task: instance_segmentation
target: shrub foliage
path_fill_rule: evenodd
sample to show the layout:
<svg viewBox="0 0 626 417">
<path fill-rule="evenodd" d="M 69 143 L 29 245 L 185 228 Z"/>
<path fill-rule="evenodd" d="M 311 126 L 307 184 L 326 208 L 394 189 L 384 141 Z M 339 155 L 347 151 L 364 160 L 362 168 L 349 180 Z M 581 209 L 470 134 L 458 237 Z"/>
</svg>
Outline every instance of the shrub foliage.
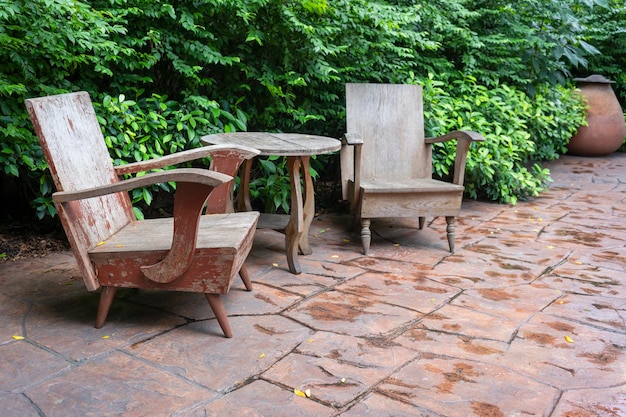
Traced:
<svg viewBox="0 0 626 417">
<path fill-rule="evenodd" d="M 568 80 L 584 73 L 600 72 L 618 81 L 618 93 L 624 103 L 626 36 L 621 23 L 626 17 L 626 7 L 621 0 L 530 0 L 522 2 L 487 0 L 289 0 L 179 0 L 0 0 L 0 125 L 0 162 L 5 176 L 18 177 L 29 193 L 40 217 L 55 214 L 49 198 L 52 190 L 39 147 L 23 105 L 24 98 L 80 90 L 90 91 L 114 162 L 119 165 L 197 146 L 202 135 L 220 131 L 253 130 L 306 132 L 340 137 L 344 128 L 344 87 L 346 82 L 419 83 L 425 88 L 427 130 L 430 136 L 461 128 L 481 132 L 488 141 L 471 149 L 466 181 L 468 196 L 508 203 L 538 195 L 549 180 L 549 172 L 539 165 L 564 153 L 568 139 L 584 121 L 584 108 Z M 288 210 L 288 196 L 284 160 L 268 157 L 259 164 L 260 177 L 253 185 L 253 193 L 265 202 L 267 210 Z M 446 177 L 451 165 L 451 147 L 437 146 L 435 174 Z M 149 205 L 157 188 L 136 191 L 132 201 Z M 314 167 L 321 174 L 331 165 L 332 157 L 317 158 Z"/>
</svg>

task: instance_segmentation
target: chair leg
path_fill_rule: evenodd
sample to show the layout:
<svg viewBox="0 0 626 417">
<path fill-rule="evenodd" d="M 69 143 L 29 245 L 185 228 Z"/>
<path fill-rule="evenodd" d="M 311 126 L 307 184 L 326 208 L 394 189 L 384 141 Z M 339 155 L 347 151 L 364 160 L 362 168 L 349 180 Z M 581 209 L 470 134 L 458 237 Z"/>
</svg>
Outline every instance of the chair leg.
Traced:
<svg viewBox="0 0 626 417">
<path fill-rule="evenodd" d="M 205 293 L 205 296 L 220 326 L 223 331 L 226 338 L 232 338 L 232 332 L 227 316 L 227 314 L 222 301 L 219 294 L 213 294 Z"/>
<path fill-rule="evenodd" d="M 425 224 L 425 217 L 419 217 L 419 229 L 422 230 Z"/>
<path fill-rule="evenodd" d="M 446 221 L 447 225 L 446 229 L 447 233 L 447 238 L 449 246 L 450 252 L 454 254 L 455 244 L 454 246 L 455 236 L 455 217 L 451 216 L 446 216 Z"/>
<path fill-rule="evenodd" d="M 99 303 L 96 320 L 95 327 L 99 329 L 103 327 L 107 317 L 115 295 L 117 291 L 117 287 L 107 286 L 103 286 L 101 291 Z"/>
<path fill-rule="evenodd" d="M 245 286 L 247 291 L 252 291 L 252 285 L 248 271 L 246 266 L 242 264 L 239 274 Z"/>
<path fill-rule="evenodd" d="M 361 238 L 363 249 L 364 255 L 369 255 L 369 251 L 371 240 L 371 235 L 370 226 L 371 222 L 370 219 L 365 219 L 361 218 Z"/>
</svg>

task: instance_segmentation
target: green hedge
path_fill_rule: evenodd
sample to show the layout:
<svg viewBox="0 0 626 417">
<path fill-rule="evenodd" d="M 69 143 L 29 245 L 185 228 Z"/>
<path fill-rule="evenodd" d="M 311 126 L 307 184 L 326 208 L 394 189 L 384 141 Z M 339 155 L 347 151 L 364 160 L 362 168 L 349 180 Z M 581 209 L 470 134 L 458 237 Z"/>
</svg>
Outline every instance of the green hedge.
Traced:
<svg viewBox="0 0 626 417">
<path fill-rule="evenodd" d="M 476 129 L 488 138 L 488 142 L 473 148 L 468 162 L 467 195 L 507 203 L 537 195 L 545 186 L 549 173 L 535 163 L 556 157 L 564 151 L 564 144 L 582 121 L 583 108 L 566 82 L 575 73 L 590 70 L 618 78 L 626 53 L 623 28 L 610 19 L 624 19 L 626 6 L 615 0 L 529 0 L 519 5 L 493 0 L 368 1 L 362 0 L 207 0 L 203 2 L 155 0 L 0 0 L 0 115 L 0 164 L 5 175 L 20 178 L 25 188 L 31 188 L 33 203 L 40 216 L 52 214 L 50 181 L 23 104 L 24 98 L 84 89 L 92 94 L 115 163 L 124 163 L 198 146 L 198 136 L 224 130 L 257 130 L 305 132 L 340 137 L 344 128 L 344 87 L 347 82 L 421 83 L 426 87 L 427 125 L 430 135 L 452 128 Z M 288 197 L 283 160 L 266 160 L 259 165 L 260 175 L 252 190 L 269 210 L 287 210 Z M 444 176 L 449 169 L 450 149 L 440 146 L 436 158 L 436 174 Z M 132 198 L 137 203 L 150 204 L 155 189 L 137 191 Z M 332 159 L 317 158 L 314 168 L 322 175 Z"/>
</svg>

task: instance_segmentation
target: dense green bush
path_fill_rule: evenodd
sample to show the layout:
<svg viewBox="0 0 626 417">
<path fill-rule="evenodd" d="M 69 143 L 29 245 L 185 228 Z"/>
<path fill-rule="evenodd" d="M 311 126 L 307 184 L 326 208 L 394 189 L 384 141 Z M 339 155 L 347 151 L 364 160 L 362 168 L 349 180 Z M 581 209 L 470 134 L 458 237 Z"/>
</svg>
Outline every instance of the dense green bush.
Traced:
<svg viewBox="0 0 626 417">
<path fill-rule="evenodd" d="M 471 151 L 466 182 L 469 195 L 507 203 L 538 194 L 549 174 L 534 163 L 562 154 L 569 133 L 580 124 L 582 107 L 564 86 L 568 78 L 584 70 L 586 66 L 622 82 L 626 43 L 620 22 L 626 17 L 625 6 L 619 0 L 573 0 L 506 2 L 491 0 L 332 0 L 240 0 L 172 1 L 164 0 L 0 0 L 0 85 L 0 161 L 5 175 L 27 177 L 40 215 L 54 213 L 49 200 L 51 189 L 40 151 L 23 107 L 24 98 L 84 89 L 92 94 L 115 163 L 123 163 L 196 146 L 201 135 L 223 130 L 281 130 L 340 136 L 344 128 L 344 86 L 346 82 L 422 82 L 429 98 L 427 120 L 431 135 L 450 128 L 470 128 L 484 134 L 489 141 Z M 288 196 L 284 160 L 267 158 L 258 165 L 259 176 L 251 191 L 270 209 L 287 210 Z M 449 168 L 450 150 L 440 146 L 436 169 L 443 176 Z M 154 189 L 137 191 L 132 200 L 150 203 Z M 315 167 L 321 174 L 329 158 L 315 160 Z"/>
<path fill-rule="evenodd" d="M 425 124 L 428 136 L 438 136 L 452 130 L 472 130 L 480 132 L 485 136 L 485 142 L 474 144 L 470 149 L 466 170 L 466 191 L 472 198 L 482 198 L 515 204 L 518 200 L 536 196 L 546 187 L 550 173 L 536 162 L 556 159 L 566 151 L 566 143 L 584 121 L 584 105 L 577 94 L 565 87 L 544 85 L 539 87 L 533 99 L 522 90 L 502 85 L 488 87 L 478 84 L 473 77 L 466 76 L 446 85 L 432 76 L 424 81 Z M 449 176 L 454 163 L 454 143 L 435 144 L 434 163 L 434 173 L 441 177 Z"/>
</svg>

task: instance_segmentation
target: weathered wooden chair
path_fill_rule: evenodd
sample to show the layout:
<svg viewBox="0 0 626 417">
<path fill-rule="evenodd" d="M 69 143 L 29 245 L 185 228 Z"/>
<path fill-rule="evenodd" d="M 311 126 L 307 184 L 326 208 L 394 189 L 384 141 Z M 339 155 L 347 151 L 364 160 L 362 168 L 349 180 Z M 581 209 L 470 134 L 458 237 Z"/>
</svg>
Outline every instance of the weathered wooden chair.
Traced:
<svg viewBox="0 0 626 417">
<path fill-rule="evenodd" d="M 259 151 L 244 147 L 211 146 L 182 152 L 147 161 L 120 166 L 113 166 L 88 93 L 81 92 L 25 100 L 57 190 L 53 195 L 56 208 L 88 290 L 93 291 L 102 287 L 96 321 L 97 329 L 103 326 L 118 287 L 200 292 L 204 293 L 226 337 L 233 336 L 220 295 L 227 293 L 239 270 L 247 288 L 252 288 L 243 264 L 250 250 L 258 217 L 256 212 L 228 213 L 229 191 L 233 177 L 242 161 L 256 155 Z M 136 221 L 127 190 L 162 182 L 177 182 L 173 217 Z M 123 179 L 122 175 L 144 172 L 206 157 L 212 157 L 211 169 L 179 168 Z M 221 214 L 201 214 L 208 199 L 210 204 L 208 211 Z"/>
<path fill-rule="evenodd" d="M 450 252 L 454 252 L 454 218 L 459 215 L 464 188 L 463 183 L 467 152 L 472 142 L 485 140 L 480 134 L 468 131 L 455 131 L 438 138 L 424 138 L 422 88 L 416 85 L 374 84 L 346 84 L 347 132 L 343 139 L 341 155 L 342 189 L 344 200 L 350 201 L 351 211 L 360 222 L 363 253 L 368 256 L 371 240 L 370 219 L 379 218 L 408 217 L 419 219 L 419 229 L 423 228 L 425 217 L 445 216 L 447 223 L 447 236 Z M 432 143 L 457 139 L 454 173 L 452 182 L 439 181 L 432 178 Z"/>
</svg>

